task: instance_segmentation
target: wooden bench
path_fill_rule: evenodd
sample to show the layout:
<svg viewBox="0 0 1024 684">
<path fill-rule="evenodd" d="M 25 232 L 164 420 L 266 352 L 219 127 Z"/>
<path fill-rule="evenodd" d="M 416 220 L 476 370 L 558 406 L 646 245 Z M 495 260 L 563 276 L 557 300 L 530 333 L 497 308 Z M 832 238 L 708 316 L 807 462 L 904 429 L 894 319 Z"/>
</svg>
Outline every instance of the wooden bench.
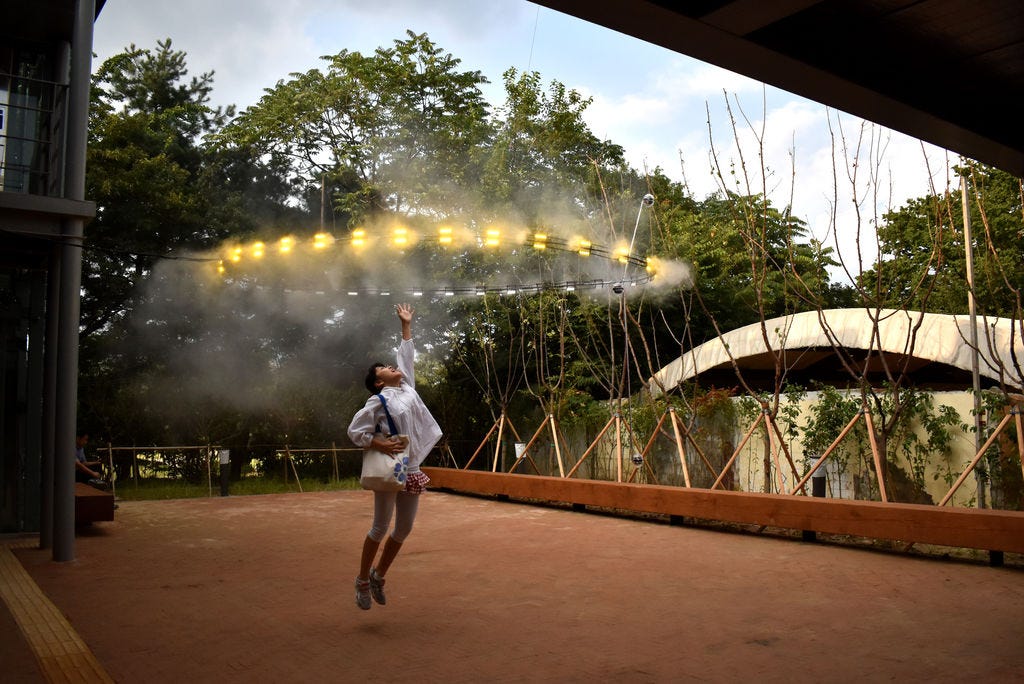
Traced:
<svg viewBox="0 0 1024 684">
<path fill-rule="evenodd" d="M 437 468 L 423 468 L 433 489 L 445 489 L 505 497 L 570 503 L 577 507 L 591 506 L 647 513 L 777 527 L 808 531 L 986 550 L 996 553 L 1007 552 L 1024 553 L 1024 512 L 887 503 L 661 486 Z"/>
<path fill-rule="evenodd" d="M 99 521 L 114 521 L 114 495 L 110 492 L 103 491 L 84 483 L 75 482 L 75 525 L 83 525 Z"/>
</svg>

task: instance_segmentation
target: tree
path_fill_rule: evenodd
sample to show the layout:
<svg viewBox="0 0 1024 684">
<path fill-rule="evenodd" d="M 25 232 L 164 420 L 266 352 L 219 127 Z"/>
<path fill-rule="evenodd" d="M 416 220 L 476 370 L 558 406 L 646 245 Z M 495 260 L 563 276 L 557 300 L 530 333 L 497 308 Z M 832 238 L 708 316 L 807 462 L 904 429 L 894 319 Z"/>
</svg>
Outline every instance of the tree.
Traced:
<svg viewBox="0 0 1024 684">
<path fill-rule="evenodd" d="M 371 57 L 345 50 L 328 59 L 327 69 L 291 75 L 291 80 L 278 82 L 258 103 L 241 114 L 216 138 L 220 145 L 260 149 L 289 160 L 295 184 L 315 188 L 330 181 L 332 207 L 350 224 L 384 212 L 444 215 L 454 213 L 464 203 L 467 186 L 475 182 L 480 147 L 488 141 L 487 108 L 479 86 L 487 81 L 478 71 L 458 71 L 460 60 L 439 49 L 425 34 L 407 33 L 407 40 L 396 40 L 393 48 L 379 48 Z"/>
<path fill-rule="evenodd" d="M 150 296 L 146 291 L 156 264 L 214 246 L 230 235 L 242 235 L 265 223 L 282 222 L 295 213 L 281 203 L 288 195 L 274 171 L 274 158 L 264 164 L 245 148 L 215 153 L 205 145 L 205 137 L 221 127 L 233 111 L 210 107 L 212 72 L 189 79 L 185 53 L 173 49 L 169 38 L 152 50 L 131 47 L 105 61 L 94 74 L 87 167 L 87 193 L 97 201 L 97 216 L 87 227 L 83 266 L 82 327 L 80 394 L 83 414 L 114 429 L 110 412 L 131 406 L 132 398 L 106 403 L 105 397 L 135 383 L 135 389 L 152 385 L 153 370 L 160 367 L 159 354 L 139 344 L 129 319 Z M 120 424 L 138 429 L 150 423 L 125 418 Z"/>
<path fill-rule="evenodd" d="M 503 74 L 506 96 L 505 104 L 497 111 L 496 135 L 482 179 L 482 187 L 489 203 L 496 207 L 515 207 L 524 214 L 528 223 L 544 222 L 544 213 L 578 215 L 581 206 L 593 213 L 600 199 L 599 170 L 623 167 L 623 149 L 612 142 L 600 140 L 591 132 L 582 115 L 593 100 L 553 80 L 546 92 L 541 90 L 540 74 L 509 69 Z"/>
</svg>

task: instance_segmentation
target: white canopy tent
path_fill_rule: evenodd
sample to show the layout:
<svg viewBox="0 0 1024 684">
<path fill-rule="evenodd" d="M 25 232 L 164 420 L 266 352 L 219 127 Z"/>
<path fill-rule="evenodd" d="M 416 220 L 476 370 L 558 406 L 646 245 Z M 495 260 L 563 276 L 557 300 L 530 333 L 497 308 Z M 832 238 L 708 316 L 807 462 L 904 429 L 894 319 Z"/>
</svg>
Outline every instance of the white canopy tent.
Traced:
<svg viewBox="0 0 1024 684">
<path fill-rule="evenodd" d="M 951 388 L 967 379 L 963 389 L 970 388 L 973 350 L 970 341 L 970 318 L 966 315 L 949 315 L 900 310 L 873 310 L 858 308 L 806 312 L 772 319 L 733 330 L 692 349 L 658 371 L 648 382 L 651 393 L 659 394 L 698 376 L 716 378 L 720 384 L 737 382 L 733 364 L 748 376 L 774 376 L 777 357 L 787 375 L 795 378 L 854 379 L 841 365 L 838 355 L 844 353 L 859 372 L 878 373 L 886 366 L 912 374 L 918 384 L 933 384 Z M 986 386 L 1003 385 L 1019 391 L 1024 386 L 1024 321 L 1012 319 L 977 317 L 979 375 Z"/>
</svg>

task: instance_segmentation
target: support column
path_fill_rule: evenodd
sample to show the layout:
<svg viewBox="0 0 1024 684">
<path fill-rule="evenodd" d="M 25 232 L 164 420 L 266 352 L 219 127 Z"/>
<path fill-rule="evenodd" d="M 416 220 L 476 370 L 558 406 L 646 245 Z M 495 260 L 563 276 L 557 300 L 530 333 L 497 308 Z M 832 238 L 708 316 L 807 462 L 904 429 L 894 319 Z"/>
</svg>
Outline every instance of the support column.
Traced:
<svg viewBox="0 0 1024 684">
<path fill-rule="evenodd" d="M 74 559 L 74 454 L 77 425 L 78 341 L 80 320 L 81 252 L 84 234 L 84 219 L 72 218 L 64 222 L 61 248 L 59 318 L 57 337 L 57 375 L 55 401 L 54 475 L 54 530 L 53 561 L 69 561 Z M 64 196 L 83 201 L 85 189 L 85 169 L 95 0 L 78 0 L 76 5 L 67 109 L 67 128 Z"/>
</svg>

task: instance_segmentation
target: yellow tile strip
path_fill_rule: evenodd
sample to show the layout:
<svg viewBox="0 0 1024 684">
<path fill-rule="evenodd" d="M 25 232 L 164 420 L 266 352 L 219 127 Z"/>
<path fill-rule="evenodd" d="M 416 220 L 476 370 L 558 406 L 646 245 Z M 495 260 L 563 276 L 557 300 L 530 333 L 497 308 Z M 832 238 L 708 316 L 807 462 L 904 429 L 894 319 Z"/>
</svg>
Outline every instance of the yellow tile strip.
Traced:
<svg viewBox="0 0 1024 684">
<path fill-rule="evenodd" d="M 63 615 L 41 590 L 14 555 L 10 548 L 25 548 L 34 546 L 38 543 L 30 539 L 0 546 L 0 597 L 6 604 L 40 663 L 41 669 L 48 682 L 60 683 L 67 682 L 113 682 L 92 653 Z"/>
</svg>

